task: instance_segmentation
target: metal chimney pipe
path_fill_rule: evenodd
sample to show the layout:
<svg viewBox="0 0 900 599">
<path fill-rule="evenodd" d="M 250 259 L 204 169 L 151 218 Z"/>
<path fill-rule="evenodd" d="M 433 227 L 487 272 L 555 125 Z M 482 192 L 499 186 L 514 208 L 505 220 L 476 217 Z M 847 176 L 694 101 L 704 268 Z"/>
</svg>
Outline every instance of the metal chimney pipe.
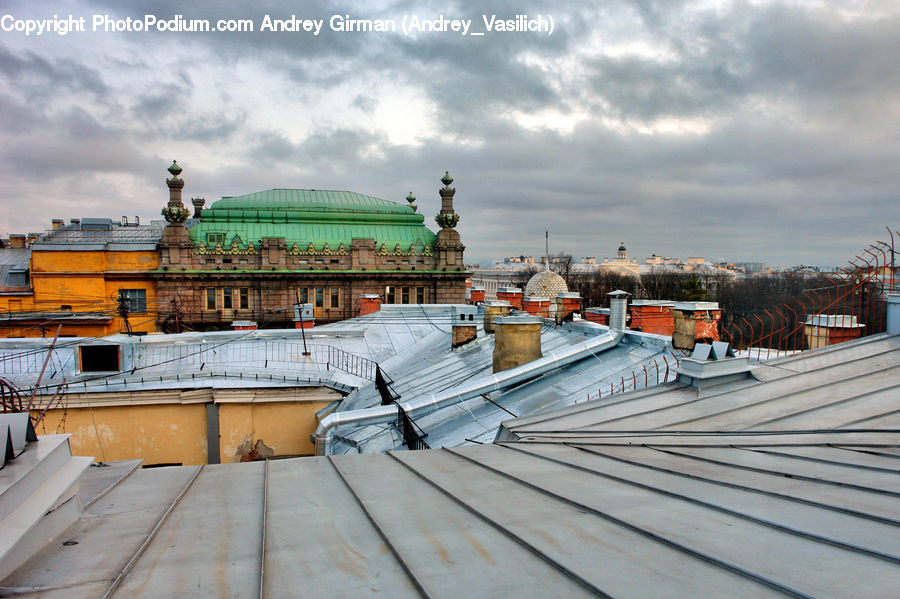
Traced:
<svg viewBox="0 0 900 599">
<path fill-rule="evenodd" d="M 606 295 L 610 296 L 610 311 L 609 328 L 613 331 L 624 331 L 626 327 L 627 299 L 630 294 L 621 290 L 617 290 Z"/>
</svg>

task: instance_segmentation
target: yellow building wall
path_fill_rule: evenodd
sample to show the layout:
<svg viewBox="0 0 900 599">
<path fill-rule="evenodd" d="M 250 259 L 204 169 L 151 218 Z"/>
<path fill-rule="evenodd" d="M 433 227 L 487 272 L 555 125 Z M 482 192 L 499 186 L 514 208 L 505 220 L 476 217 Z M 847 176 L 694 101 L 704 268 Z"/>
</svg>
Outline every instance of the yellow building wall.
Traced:
<svg viewBox="0 0 900 599">
<path fill-rule="evenodd" d="M 315 430 L 318 424 L 315 414 L 331 402 L 328 401 L 309 402 L 271 402 L 243 404 L 225 403 L 219 405 L 220 444 L 219 445 L 221 463 L 237 462 L 253 448 L 258 440 L 274 450 L 274 456 L 299 455 L 314 455 L 315 448 L 309 437 Z"/>
<path fill-rule="evenodd" d="M 147 312 L 131 314 L 128 321 L 134 331 L 153 332 L 157 330 L 156 324 L 158 312 L 155 280 L 147 273 L 158 268 L 159 259 L 157 251 L 37 251 L 32 253 L 31 272 L 32 287 L 34 291 L 31 306 L 23 309 L 50 311 L 59 311 L 62 305 L 70 305 L 74 312 L 93 311 L 102 311 L 111 315 L 112 321 L 107 324 L 64 325 L 62 335 L 99 336 L 118 333 L 125 330 L 124 321 L 115 316 L 119 289 L 142 289 L 146 290 Z M 41 336 L 39 330 L 26 331 L 26 336 Z M 0 329 L 0 333 L 9 336 L 19 336 L 15 333 Z"/>
<path fill-rule="evenodd" d="M 169 405 L 148 405 L 57 409 L 49 410 L 37 428 L 38 434 L 68 433 L 73 455 L 93 456 L 96 462 L 132 459 L 144 459 L 144 465 L 169 463 L 192 464 L 207 464 L 206 410 L 204 404 L 173 404 Z"/>
<path fill-rule="evenodd" d="M 73 455 L 93 456 L 96 462 L 143 458 L 145 465 L 172 463 L 191 465 L 208 463 L 206 403 L 174 403 L 161 405 L 131 405 L 84 408 L 50 409 L 37 428 L 38 434 L 69 433 Z M 318 424 L 315 413 L 329 404 L 330 401 L 297 401 L 219 404 L 220 463 L 237 462 L 250 451 L 258 440 L 274 450 L 274 456 L 314 455 L 314 447 L 309 438 Z"/>
</svg>

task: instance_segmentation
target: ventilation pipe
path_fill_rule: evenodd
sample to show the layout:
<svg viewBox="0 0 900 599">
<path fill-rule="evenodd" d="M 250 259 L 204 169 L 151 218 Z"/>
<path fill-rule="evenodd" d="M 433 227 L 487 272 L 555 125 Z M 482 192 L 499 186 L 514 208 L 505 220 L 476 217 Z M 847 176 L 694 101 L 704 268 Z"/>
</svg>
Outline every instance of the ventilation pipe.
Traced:
<svg viewBox="0 0 900 599">
<path fill-rule="evenodd" d="M 609 326 L 612 331 L 624 331 L 626 327 L 627 299 L 630 294 L 621 290 L 617 290 L 607 294 L 610 298 L 610 307 Z"/>
</svg>

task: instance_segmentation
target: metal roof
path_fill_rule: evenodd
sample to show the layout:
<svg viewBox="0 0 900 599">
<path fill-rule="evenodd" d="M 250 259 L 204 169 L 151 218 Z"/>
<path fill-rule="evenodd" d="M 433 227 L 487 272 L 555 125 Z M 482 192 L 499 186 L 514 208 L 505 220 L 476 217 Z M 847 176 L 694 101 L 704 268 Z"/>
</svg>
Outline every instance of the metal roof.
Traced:
<svg viewBox="0 0 900 599">
<path fill-rule="evenodd" d="M 235 243 L 245 249 L 250 242 L 257 244 L 265 237 L 283 238 L 290 244 L 296 243 L 299 250 L 306 250 L 310 243 L 319 251 L 327 243 L 333 252 L 343 243 L 347 252 L 353 239 L 374 239 L 379 246 L 384 243 L 387 250 L 393 251 L 398 243 L 404 252 L 413 247 L 419 252 L 433 245 L 436 236 L 424 226 L 424 216 L 415 212 L 408 206 L 353 192 L 297 189 L 273 189 L 234 197 L 224 197 L 203 211 L 199 223 L 189 230 L 193 243 L 209 243 L 208 234 L 224 234 L 223 246 L 228 247 Z"/>
<path fill-rule="evenodd" d="M 900 562 L 897 453 L 900 437 L 895 431 L 859 437 L 833 433 L 811 440 L 784 435 L 752 446 L 727 435 L 698 447 L 685 447 L 681 439 L 621 439 L 595 443 L 522 442 L 439 450 L 136 471 L 87 508 L 85 516 L 59 539 L 75 545 L 54 543 L 1 583 L 6 590 L 44 597 L 39 589 L 53 589 L 71 599 L 101 596 L 111 588 L 113 597 L 331 596 L 447 597 L 552 596 L 648 597 L 893 596 Z"/>
<path fill-rule="evenodd" d="M 283 211 L 302 210 L 317 210 L 332 211 L 344 209 L 353 211 L 382 212 L 407 214 L 413 211 L 406 205 L 350 191 L 302 189 L 285 189 L 275 188 L 237 196 L 225 196 L 220 200 L 213 203 L 207 210 L 238 209 L 259 209 Z"/>
<path fill-rule="evenodd" d="M 701 596 L 894 597 L 900 572 L 900 407 L 894 387 L 900 364 L 900 337 L 880 335 L 762 363 L 748 377 L 698 389 L 680 382 L 504 423 L 504 441 L 469 447 L 134 471 L 105 494 L 96 497 L 80 521 L 4 581 L 2 590 L 29 597 L 286 596 L 493 597 L 508 596 L 693 597 Z"/>
<path fill-rule="evenodd" d="M 51 367 L 44 373 L 41 392 L 53 393 L 56 386 L 66 380 L 71 392 L 115 392 L 125 390 L 181 389 L 204 387 L 295 386 L 326 385 L 348 392 L 367 381 L 363 378 L 333 367 L 336 355 L 367 360 L 383 361 L 425 337 L 441 324 L 449 331 L 449 315 L 454 308 L 449 305 L 423 307 L 406 306 L 421 314 L 426 308 L 430 319 L 417 321 L 396 318 L 351 320 L 306 330 L 306 347 L 311 355 L 303 357 L 304 343 L 299 330 L 279 330 L 232 331 L 139 336 L 115 335 L 97 338 L 70 338 L 58 340 Z M 35 383 L 42 368 L 51 339 L 0 339 L 0 375 L 21 387 L 29 387 Z M 79 372 L 76 354 L 80 345 L 121 345 L 121 369 L 113 373 Z M 77 317 L 85 313 L 70 313 Z"/>
<path fill-rule="evenodd" d="M 83 251 L 109 250 L 114 251 L 145 251 L 154 250 L 161 237 L 163 227 L 158 223 L 147 225 L 135 225 L 123 226 L 115 222 L 105 223 L 110 219 L 84 219 L 81 224 L 64 226 L 46 233 L 41 236 L 31 245 L 31 249 L 37 251 L 58 251 L 62 250 Z M 101 221 L 105 224 L 103 228 L 91 228 Z M 86 220 L 89 228 L 82 228 Z M 104 228 L 108 224 L 110 228 Z"/>
<path fill-rule="evenodd" d="M 4 248 L 0 250 L 0 266 L 5 266 L 12 270 L 24 271 L 29 269 L 29 265 L 31 253 L 31 248 Z"/>
</svg>

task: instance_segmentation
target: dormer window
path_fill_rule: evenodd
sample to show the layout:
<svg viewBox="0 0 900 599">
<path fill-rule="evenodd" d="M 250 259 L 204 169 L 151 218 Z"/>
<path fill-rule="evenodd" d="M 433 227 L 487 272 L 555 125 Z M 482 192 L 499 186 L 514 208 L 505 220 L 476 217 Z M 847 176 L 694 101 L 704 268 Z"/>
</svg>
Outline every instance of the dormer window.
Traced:
<svg viewBox="0 0 900 599">
<path fill-rule="evenodd" d="M 206 238 L 207 236 L 207 245 L 214 246 L 218 244 L 224 244 L 225 237 L 225 233 L 207 233 Z"/>
</svg>

